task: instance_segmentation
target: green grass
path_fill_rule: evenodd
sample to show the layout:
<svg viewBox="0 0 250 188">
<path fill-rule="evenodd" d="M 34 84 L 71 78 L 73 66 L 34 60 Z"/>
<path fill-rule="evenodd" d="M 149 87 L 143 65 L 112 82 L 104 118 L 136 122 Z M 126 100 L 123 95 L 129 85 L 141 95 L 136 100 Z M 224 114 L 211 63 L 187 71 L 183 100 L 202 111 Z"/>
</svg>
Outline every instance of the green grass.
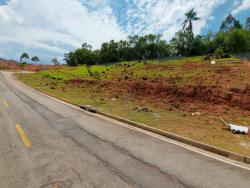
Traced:
<svg viewBox="0 0 250 188">
<path fill-rule="evenodd" d="M 87 68 L 87 66 L 69 67 L 64 67 L 59 69 L 49 70 L 42 71 L 38 73 L 42 76 L 57 80 L 62 80 L 81 79 L 79 78 L 86 79 L 93 79 L 93 76 L 102 79 L 110 79 L 121 76 L 123 74 L 129 74 L 133 73 L 131 77 L 138 78 L 146 76 L 150 78 L 153 77 L 174 77 L 178 76 L 185 77 L 192 77 L 196 75 L 199 76 L 200 74 L 207 73 L 203 70 L 199 70 L 187 71 L 183 72 L 183 70 L 178 70 L 177 68 L 182 66 L 186 63 L 190 62 L 194 62 L 198 64 L 204 63 L 204 56 L 199 56 L 193 57 L 184 58 L 169 60 L 159 60 L 141 61 L 123 62 L 111 65 L 95 65 Z M 174 71 L 155 69 L 155 68 L 149 72 L 149 71 L 143 68 L 148 67 L 156 65 L 164 65 L 162 66 L 168 65 L 169 69 L 174 68 Z M 218 62 L 230 61 L 234 61 L 239 60 L 236 58 L 230 58 L 218 60 Z"/>
</svg>

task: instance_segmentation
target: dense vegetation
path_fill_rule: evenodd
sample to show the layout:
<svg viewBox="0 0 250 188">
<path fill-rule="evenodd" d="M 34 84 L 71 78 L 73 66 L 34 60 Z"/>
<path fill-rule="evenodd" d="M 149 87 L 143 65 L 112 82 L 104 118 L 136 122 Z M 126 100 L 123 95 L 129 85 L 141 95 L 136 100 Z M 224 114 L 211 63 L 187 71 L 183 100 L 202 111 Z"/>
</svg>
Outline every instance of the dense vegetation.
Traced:
<svg viewBox="0 0 250 188">
<path fill-rule="evenodd" d="M 91 45 L 84 43 L 81 48 L 67 54 L 65 54 L 65 60 L 67 65 L 74 66 L 84 64 L 90 65 L 99 64 L 104 64 L 116 62 L 136 60 L 141 60 L 167 57 L 172 56 L 188 56 L 201 55 L 215 53 L 219 53 L 221 56 L 224 53 L 233 53 L 250 51 L 250 17 L 248 17 L 244 26 L 230 14 L 223 22 L 218 33 L 214 34 L 210 32 L 203 36 L 200 35 L 194 36 L 193 31 L 193 22 L 200 19 L 196 14 L 196 13 L 193 9 L 185 14 L 186 18 L 180 31 L 176 33 L 174 38 L 169 42 L 163 40 L 161 35 L 150 34 L 142 36 L 134 35 L 136 36 L 129 36 L 127 40 L 121 40 L 117 42 L 113 40 L 103 43 L 100 49 L 96 50 L 92 49 Z"/>
</svg>

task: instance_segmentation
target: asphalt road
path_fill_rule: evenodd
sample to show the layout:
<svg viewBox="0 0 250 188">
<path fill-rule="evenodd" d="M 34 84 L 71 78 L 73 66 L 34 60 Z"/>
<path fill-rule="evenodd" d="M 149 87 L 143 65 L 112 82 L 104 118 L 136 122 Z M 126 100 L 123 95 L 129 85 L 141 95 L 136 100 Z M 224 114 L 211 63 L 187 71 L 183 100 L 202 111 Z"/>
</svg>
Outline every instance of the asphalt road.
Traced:
<svg viewBox="0 0 250 188">
<path fill-rule="evenodd" d="M 145 187 L 152 188 L 161 187 L 168 188 L 182 187 L 245 188 L 250 187 L 250 173 L 249 166 L 240 164 L 193 148 L 188 149 L 185 145 L 138 129 L 116 121 L 111 121 L 107 118 L 83 112 L 75 107 L 46 96 L 24 86 L 14 79 L 10 73 L 2 72 L 0 76 L 0 188 L 44 188 L 51 187 L 56 188 L 104 187 Z"/>
</svg>

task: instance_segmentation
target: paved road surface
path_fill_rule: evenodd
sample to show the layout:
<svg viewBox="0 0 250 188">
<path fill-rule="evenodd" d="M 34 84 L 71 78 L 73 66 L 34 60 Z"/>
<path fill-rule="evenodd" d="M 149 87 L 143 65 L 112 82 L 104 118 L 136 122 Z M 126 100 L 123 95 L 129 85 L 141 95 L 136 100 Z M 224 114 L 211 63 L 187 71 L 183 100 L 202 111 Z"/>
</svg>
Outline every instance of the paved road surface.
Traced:
<svg viewBox="0 0 250 188">
<path fill-rule="evenodd" d="M 222 157 L 211 157 L 199 153 L 186 148 L 174 141 L 142 131 L 134 129 L 127 125 L 115 121 L 111 121 L 98 115 L 94 115 L 80 111 L 73 106 L 64 104 L 24 86 L 12 78 L 11 74 L 2 72 L 0 76 L 0 169 L 0 188 L 36 188 L 58 187 L 62 188 L 99 187 L 146 187 L 150 188 L 157 187 L 171 188 L 180 187 L 227 187 L 248 188 L 250 184 L 250 175 L 249 166 L 243 166 L 239 164 L 232 165 L 230 161 L 224 162 Z"/>
</svg>

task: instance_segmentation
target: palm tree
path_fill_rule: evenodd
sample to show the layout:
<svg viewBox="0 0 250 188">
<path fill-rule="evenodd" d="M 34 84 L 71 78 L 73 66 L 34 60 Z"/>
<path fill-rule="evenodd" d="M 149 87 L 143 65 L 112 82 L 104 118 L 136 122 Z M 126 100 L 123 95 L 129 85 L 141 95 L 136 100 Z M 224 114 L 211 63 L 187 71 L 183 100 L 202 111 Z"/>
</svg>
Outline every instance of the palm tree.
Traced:
<svg viewBox="0 0 250 188">
<path fill-rule="evenodd" d="M 182 31 L 183 31 L 182 33 L 187 36 L 187 41 L 186 45 L 188 53 L 189 54 L 190 54 L 192 50 L 193 40 L 194 42 L 193 26 L 193 21 L 201 20 L 200 19 L 197 15 L 197 13 L 193 10 L 195 9 L 192 9 L 190 10 L 186 13 L 185 14 L 186 18 L 182 25 L 183 25 Z"/>
<path fill-rule="evenodd" d="M 38 58 L 40 57 L 35 56 L 31 58 L 31 62 L 32 61 L 36 63 L 41 60 Z"/>
<path fill-rule="evenodd" d="M 192 9 L 190 10 L 186 13 L 185 14 L 186 18 L 182 25 L 183 25 L 183 29 L 181 30 L 185 30 L 186 29 L 189 35 L 190 39 L 193 37 L 193 23 L 191 22 L 196 21 L 201 19 L 197 16 L 197 13 L 193 10 L 195 9 Z"/>
<path fill-rule="evenodd" d="M 20 81 L 21 79 L 21 72 L 27 62 L 26 62 L 28 58 L 29 60 L 29 55 L 27 53 L 23 53 L 20 57 L 19 69 L 20 73 Z M 23 61 L 24 58 L 24 63 Z"/>
<path fill-rule="evenodd" d="M 29 60 L 29 55 L 27 53 L 23 53 L 20 57 L 20 62 L 23 62 L 23 58 L 24 59 L 24 63 L 28 63 L 26 62 L 28 58 Z"/>
</svg>

